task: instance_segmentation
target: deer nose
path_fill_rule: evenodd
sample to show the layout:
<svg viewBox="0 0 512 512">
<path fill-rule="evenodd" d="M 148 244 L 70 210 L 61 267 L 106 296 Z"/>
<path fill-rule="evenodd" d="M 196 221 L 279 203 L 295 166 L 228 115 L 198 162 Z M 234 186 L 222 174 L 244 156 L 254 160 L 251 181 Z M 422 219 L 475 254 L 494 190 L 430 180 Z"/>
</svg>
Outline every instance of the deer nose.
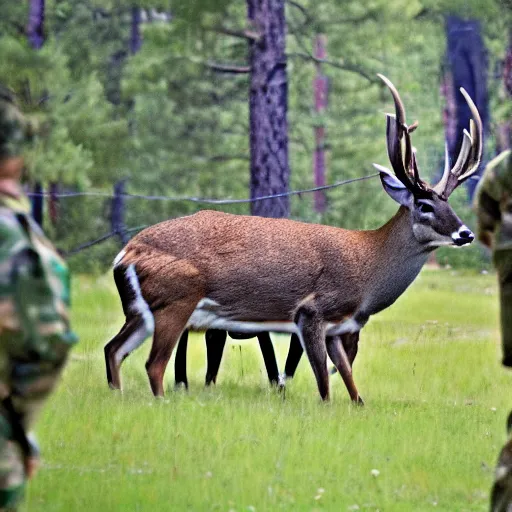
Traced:
<svg viewBox="0 0 512 512">
<path fill-rule="evenodd" d="M 456 246 L 460 246 L 468 244 L 473 241 L 475 237 L 471 230 L 466 226 L 462 225 L 457 232 L 452 234 L 452 238 Z"/>
</svg>

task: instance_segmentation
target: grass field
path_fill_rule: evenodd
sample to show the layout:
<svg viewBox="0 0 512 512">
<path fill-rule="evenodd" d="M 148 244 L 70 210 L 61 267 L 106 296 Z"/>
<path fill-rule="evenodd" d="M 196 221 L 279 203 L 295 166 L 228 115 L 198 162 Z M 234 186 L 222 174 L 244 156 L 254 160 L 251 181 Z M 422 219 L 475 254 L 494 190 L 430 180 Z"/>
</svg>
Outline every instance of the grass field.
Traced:
<svg viewBox="0 0 512 512">
<path fill-rule="evenodd" d="M 228 343 L 216 387 L 204 390 L 205 354 L 202 334 L 193 336 L 189 344 L 189 392 L 173 392 L 173 361 L 167 369 L 166 380 L 169 390 L 165 400 L 152 399 L 144 367 L 150 344 L 149 339 L 123 366 L 124 393 L 109 391 L 104 373 L 103 346 L 122 324 L 122 312 L 110 275 L 97 279 L 76 279 L 74 285 L 74 325 L 81 338 L 59 388 L 44 411 L 37 429 L 43 451 L 44 465 L 28 490 L 24 511 L 265 511 L 275 510 L 486 511 L 495 460 L 505 439 L 504 424 L 511 402 L 512 375 L 499 366 L 498 313 L 495 276 L 426 270 L 393 307 L 371 319 L 362 335 L 355 370 L 356 381 L 367 406 L 363 408 L 352 406 L 339 376 L 332 377 L 331 403 L 321 404 L 312 372 L 304 357 L 295 379 L 288 384 L 285 399 L 267 385 L 262 359 L 255 340 Z M 288 342 L 287 336 L 274 336 L 281 368 L 284 364 Z"/>
</svg>

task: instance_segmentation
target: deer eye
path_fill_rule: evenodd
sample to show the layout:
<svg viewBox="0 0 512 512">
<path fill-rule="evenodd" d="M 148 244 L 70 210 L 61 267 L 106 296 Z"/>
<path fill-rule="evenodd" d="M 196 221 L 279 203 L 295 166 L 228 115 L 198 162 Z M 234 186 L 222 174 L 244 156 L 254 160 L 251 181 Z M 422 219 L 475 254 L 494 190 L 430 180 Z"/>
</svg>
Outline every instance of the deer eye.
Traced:
<svg viewBox="0 0 512 512">
<path fill-rule="evenodd" d="M 419 202 L 417 205 L 417 207 L 420 213 L 426 214 L 430 213 L 434 213 L 434 209 L 432 205 L 426 202 Z"/>
</svg>

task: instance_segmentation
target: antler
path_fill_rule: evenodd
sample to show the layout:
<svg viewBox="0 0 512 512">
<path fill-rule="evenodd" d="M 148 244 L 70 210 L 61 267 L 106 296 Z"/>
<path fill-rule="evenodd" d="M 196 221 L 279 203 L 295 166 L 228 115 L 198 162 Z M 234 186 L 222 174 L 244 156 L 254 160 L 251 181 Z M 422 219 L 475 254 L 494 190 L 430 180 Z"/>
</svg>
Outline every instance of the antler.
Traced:
<svg viewBox="0 0 512 512">
<path fill-rule="evenodd" d="M 405 121 L 405 109 L 397 90 L 390 80 L 380 74 L 378 75 L 388 87 L 393 97 L 395 105 L 395 115 L 391 114 L 387 114 L 387 126 L 386 131 L 388 155 L 393 169 L 397 177 L 407 188 L 416 193 L 424 192 L 428 188 L 420 178 L 414 149 L 411 144 L 410 134 L 417 128 L 418 123 L 416 122 L 409 127 Z M 405 152 L 405 156 L 403 155 L 402 142 L 404 138 Z"/>
<path fill-rule="evenodd" d="M 463 95 L 470 109 L 472 116 L 470 123 L 470 132 L 464 129 L 463 134 L 463 139 L 459 155 L 454 165 L 450 170 L 449 157 L 447 146 L 445 146 L 445 166 L 442 178 L 439 182 L 433 189 L 439 195 L 447 199 L 454 189 L 476 172 L 480 163 L 483 149 L 483 133 L 482 122 L 477 108 L 469 95 L 464 88 L 460 87 L 460 91 Z"/>
</svg>

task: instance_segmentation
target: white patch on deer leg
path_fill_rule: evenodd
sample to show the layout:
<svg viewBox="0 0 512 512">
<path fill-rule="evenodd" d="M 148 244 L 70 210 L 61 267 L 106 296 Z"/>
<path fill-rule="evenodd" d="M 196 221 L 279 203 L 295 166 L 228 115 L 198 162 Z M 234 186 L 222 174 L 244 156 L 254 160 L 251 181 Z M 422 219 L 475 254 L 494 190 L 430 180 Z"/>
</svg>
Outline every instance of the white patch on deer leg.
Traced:
<svg viewBox="0 0 512 512">
<path fill-rule="evenodd" d="M 287 377 L 285 373 L 280 373 L 278 376 L 278 386 L 281 387 L 281 388 L 286 386 L 286 383 Z"/>
<path fill-rule="evenodd" d="M 194 311 L 188 321 L 187 327 L 194 330 L 199 330 L 216 329 L 244 333 L 258 333 L 263 331 L 270 332 L 283 332 L 292 334 L 298 332 L 298 328 L 294 322 L 278 321 L 263 322 L 255 321 L 246 321 L 226 318 L 222 316 L 222 306 L 211 299 L 203 298 L 197 305 Z"/>
<path fill-rule="evenodd" d="M 128 266 L 126 273 L 130 286 L 135 296 L 135 300 L 129 305 L 129 309 L 143 320 L 142 324 L 132 333 L 116 353 L 115 358 L 116 364 L 120 364 L 126 356 L 141 345 L 147 337 L 153 334 L 155 325 L 153 315 L 147 303 L 143 298 L 134 265 L 133 264 Z"/>
<path fill-rule="evenodd" d="M 139 347 L 150 334 L 147 330 L 145 324 L 143 324 L 135 330 L 128 338 L 125 342 L 118 350 L 115 355 L 115 359 L 116 365 L 119 365 L 127 355 L 128 355 L 134 350 Z"/>
<path fill-rule="evenodd" d="M 148 304 L 143 297 L 140 287 L 138 278 L 133 264 L 128 266 L 126 273 L 135 296 L 135 301 L 130 306 L 134 312 L 142 316 L 148 335 L 154 333 L 154 318 Z"/>
<path fill-rule="evenodd" d="M 347 333 L 355 333 L 360 331 L 363 326 L 352 317 L 338 324 L 333 324 L 329 323 L 327 326 L 327 335 L 332 336 L 339 335 Z"/>
</svg>

